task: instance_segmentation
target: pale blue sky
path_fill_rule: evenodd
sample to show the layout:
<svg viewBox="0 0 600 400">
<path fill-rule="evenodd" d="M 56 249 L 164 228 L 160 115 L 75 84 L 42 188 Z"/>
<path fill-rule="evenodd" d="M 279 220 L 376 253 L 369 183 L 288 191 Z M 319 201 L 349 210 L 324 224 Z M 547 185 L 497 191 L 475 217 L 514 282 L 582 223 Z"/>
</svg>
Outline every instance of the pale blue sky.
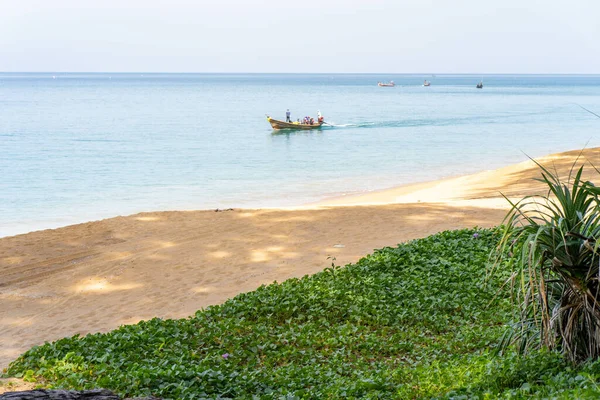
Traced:
<svg viewBox="0 0 600 400">
<path fill-rule="evenodd" d="M 600 0 L 595 0 L 455 0 L 305 0 L 299 1 L 271 0 L 142 0 L 0 0 L 0 71 L 58 71 L 231 72 L 358 72 L 517 73 L 600 73 Z"/>
</svg>

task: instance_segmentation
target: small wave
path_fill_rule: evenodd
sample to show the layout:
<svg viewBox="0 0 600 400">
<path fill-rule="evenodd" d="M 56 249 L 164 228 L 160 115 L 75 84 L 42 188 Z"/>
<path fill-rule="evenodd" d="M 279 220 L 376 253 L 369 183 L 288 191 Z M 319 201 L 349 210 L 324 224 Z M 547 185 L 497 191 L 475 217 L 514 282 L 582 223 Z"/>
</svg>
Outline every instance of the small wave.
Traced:
<svg viewBox="0 0 600 400">
<path fill-rule="evenodd" d="M 79 142 L 107 142 L 122 143 L 129 142 L 126 140 L 106 139 L 72 139 L 72 141 Z"/>
</svg>

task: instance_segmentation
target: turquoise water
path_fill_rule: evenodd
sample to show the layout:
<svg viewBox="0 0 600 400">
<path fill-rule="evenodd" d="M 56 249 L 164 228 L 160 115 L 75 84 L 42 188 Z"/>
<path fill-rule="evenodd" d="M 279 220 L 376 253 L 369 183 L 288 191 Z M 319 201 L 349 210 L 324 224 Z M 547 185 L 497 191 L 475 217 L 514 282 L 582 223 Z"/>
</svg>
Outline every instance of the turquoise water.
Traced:
<svg viewBox="0 0 600 400">
<path fill-rule="evenodd" d="M 299 205 L 342 194 L 369 191 L 404 184 L 490 169 L 525 160 L 525 153 L 533 157 L 588 146 L 600 146 L 600 119 L 582 110 L 577 103 L 600 114 L 600 76 L 339 75 L 235 74 L 122 74 L 0 73 L 0 236 L 142 211 L 239 207 L 265 207 Z M 271 130 L 264 113 L 283 119 L 288 107 L 296 119 L 320 111 L 333 126 L 317 131 L 277 133 Z M 396 88 L 378 88 L 376 82 L 394 80 Z M 421 87 L 424 78 L 432 81 L 432 87 Z M 483 77 L 484 89 L 476 90 L 475 85 Z"/>
</svg>

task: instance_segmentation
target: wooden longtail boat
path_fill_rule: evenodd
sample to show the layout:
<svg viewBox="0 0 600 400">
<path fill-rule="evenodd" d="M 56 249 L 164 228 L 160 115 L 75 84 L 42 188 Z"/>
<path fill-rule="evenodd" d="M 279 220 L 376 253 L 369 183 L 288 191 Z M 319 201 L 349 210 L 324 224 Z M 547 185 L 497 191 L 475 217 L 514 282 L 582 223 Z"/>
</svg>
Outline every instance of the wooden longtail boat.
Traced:
<svg viewBox="0 0 600 400">
<path fill-rule="evenodd" d="M 320 128 L 323 124 L 323 122 L 316 122 L 312 125 L 308 124 L 292 123 L 276 120 L 267 115 L 267 120 L 271 125 L 273 129 L 277 130 L 286 129 L 307 130 Z"/>
</svg>

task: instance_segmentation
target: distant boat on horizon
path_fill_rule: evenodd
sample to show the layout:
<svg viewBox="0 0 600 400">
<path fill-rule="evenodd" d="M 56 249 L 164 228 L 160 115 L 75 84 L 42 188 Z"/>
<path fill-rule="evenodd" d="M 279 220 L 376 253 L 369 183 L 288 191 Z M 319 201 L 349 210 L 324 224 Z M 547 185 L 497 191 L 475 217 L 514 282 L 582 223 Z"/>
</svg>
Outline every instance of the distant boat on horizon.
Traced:
<svg viewBox="0 0 600 400">
<path fill-rule="evenodd" d="M 483 84 L 481 80 L 476 86 L 476 88 L 481 89 L 483 88 Z"/>
<path fill-rule="evenodd" d="M 424 88 L 425 87 L 431 86 L 431 83 L 426 80 L 425 80 L 423 84 Z"/>
<path fill-rule="evenodd" d="M 378 86 L 381 87 L 394 87 L 395 85 L 394 81 L 390 81 L 389 83 L 379 82 L 378 81 Z"/>
</svg>

